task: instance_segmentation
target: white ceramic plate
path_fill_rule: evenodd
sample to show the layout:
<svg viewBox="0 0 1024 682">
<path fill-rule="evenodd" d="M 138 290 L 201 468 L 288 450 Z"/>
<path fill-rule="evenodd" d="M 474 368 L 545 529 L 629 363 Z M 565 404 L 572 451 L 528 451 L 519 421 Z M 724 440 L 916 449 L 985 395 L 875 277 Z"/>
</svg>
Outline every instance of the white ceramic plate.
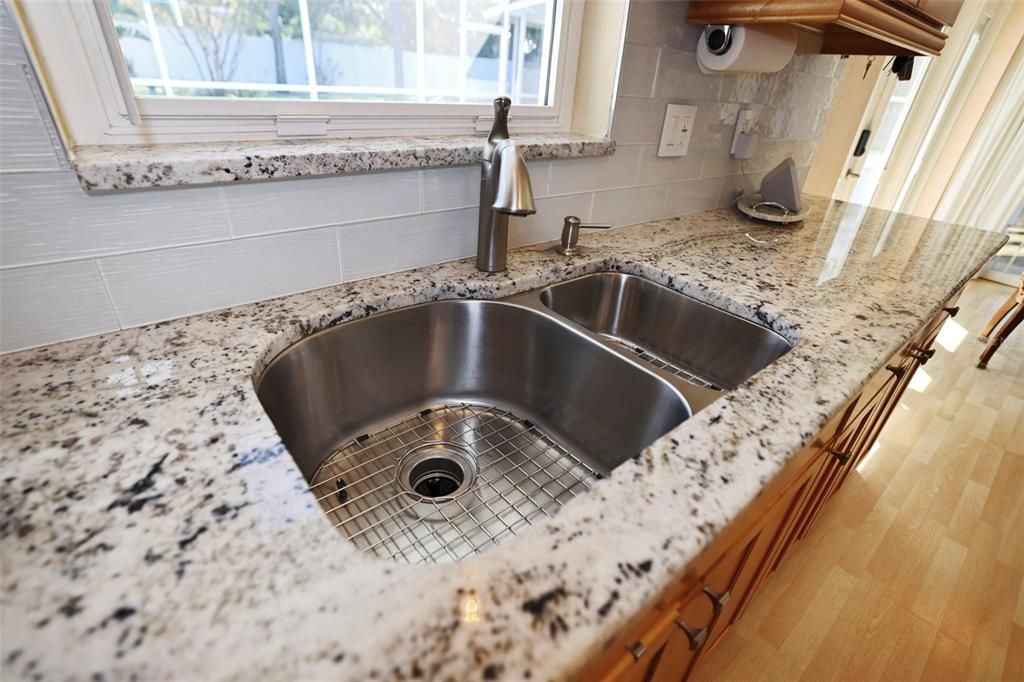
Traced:
<svg viewBox="0 0 1024 682">
<path fill-rule="evenodd" d="M 798 213 L 790 211 L 778 204 L 767 204 L 762 201 L 760 192 L 742 195 L 737 201 L 737 206 L 742 213 L 757 219 L 780 224 L 787 224 L 802 221 L 809 214 L 809 207 Z"/>
</svg>

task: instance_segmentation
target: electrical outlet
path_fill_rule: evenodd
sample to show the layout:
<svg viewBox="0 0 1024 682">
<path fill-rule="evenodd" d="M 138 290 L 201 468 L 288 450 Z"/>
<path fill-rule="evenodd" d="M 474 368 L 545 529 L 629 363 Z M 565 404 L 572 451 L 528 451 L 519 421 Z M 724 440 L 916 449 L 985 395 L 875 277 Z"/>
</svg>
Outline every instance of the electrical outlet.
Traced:
<svg viewBox="0 0 1024 682">
<path fill-rule="evenodd" d="M 657 155 L 661 157 L 675 157 L 687 155 L 688 148 L 697 110 L 697 106 L 689 105 L 669 104 L 666 108 L 666 112 Z"/>
<path fill-rule="evenodd" d="M 753 139 L 754 113 L 750 108 L 739 112 L 729 153 L 738 159 L 746 159 L 751 157 L 752 153 Z"/>
</svg>

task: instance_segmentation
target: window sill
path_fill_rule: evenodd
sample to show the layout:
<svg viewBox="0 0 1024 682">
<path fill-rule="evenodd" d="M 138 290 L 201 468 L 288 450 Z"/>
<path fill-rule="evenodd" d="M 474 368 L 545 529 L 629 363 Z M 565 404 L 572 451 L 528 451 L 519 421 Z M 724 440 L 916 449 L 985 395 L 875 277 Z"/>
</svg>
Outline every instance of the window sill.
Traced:
<svg viewBox="0 0 1024 682">
<path fill-rule="evenodd" d="M 219 184 L 249 181 L 362 173 L 385 170 L 435 168 L 478 163 L 484 138 L 480 136 L 438 136 L 432 137 L 332 139 L 231 143 L 191 143 L 176 145 L 122 145 L 77 147 L 73 162 L 81 185 L 88 193 L 164 187 Z M 614 153 L 615 141 L 572 133 L 513 135 L 527 160 L 605 156 Z"/>
</svg>

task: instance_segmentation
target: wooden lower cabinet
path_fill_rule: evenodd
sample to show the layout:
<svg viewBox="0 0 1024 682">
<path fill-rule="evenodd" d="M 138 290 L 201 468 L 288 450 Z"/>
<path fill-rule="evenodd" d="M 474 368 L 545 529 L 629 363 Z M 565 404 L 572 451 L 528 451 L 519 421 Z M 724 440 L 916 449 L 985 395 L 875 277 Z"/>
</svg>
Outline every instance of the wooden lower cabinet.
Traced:
<svg viewBox="0 0 1024 682">
<path fill-rule="evenodd" d="M 638 682 L 675 682 L 687 678 L 704 654 L 711 650 L 726 634 L 797 542 L 806 535 L 821 511 L 871 449 L 918 367 L 930 359 L 932 344 L 943 322 L 958 311 L 953 306 L 959 293 L 906 344 L 826 426 L 818 436 L 757 499 L 690 567 L 684 576 L 661 596 L 657 603 L 618 635 L 582 673 L 580 679 Z"/>
</svg>

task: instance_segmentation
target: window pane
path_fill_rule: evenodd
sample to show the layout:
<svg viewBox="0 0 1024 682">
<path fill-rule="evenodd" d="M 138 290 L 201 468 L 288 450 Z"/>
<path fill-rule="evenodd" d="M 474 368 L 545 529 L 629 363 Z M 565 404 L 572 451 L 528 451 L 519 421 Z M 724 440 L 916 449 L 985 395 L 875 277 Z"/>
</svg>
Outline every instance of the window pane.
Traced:
<svg viewBox="0 0 1024 682">
<path fill-rule="evenodd" d="M 518 104 L 548 104 L 549 70 L 555 35 L 554 0 L 108 0 L 136 95 L 163 97 L 211 97 L 410 102 L 485 103 L 500 95 L 508 95 Z"/>
</svg>

